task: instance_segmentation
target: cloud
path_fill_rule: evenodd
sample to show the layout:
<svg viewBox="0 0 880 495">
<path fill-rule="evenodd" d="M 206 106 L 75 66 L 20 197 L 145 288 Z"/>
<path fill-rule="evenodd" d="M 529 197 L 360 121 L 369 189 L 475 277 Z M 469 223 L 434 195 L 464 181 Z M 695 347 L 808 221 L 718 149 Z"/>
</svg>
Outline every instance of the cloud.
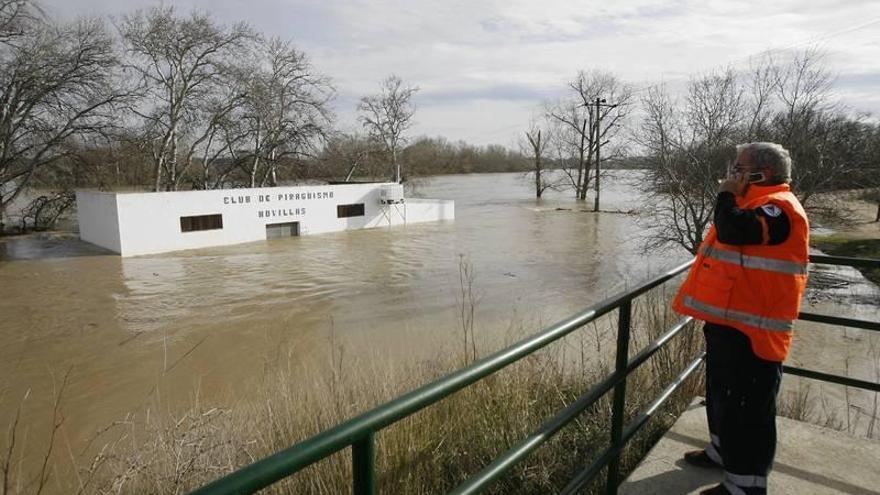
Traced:
<svg viewBox="0 0 880 495">
<path fill-rule="evenodd" d="M 563 93 L 562 88 L 538 87 L 522 84 L 509 83 L 460 89 L 428 91 L 418 95 L 418 101 L 424 105 L 441 105 L 453 102 L 461 103 L 482 100 L 496 100 L 514 102 L 525 102 L 530 103 L 559 98 Z"/>
<path fill-rule="evenodd" d="M 818 45 L 828 52 L 827 64 L 830 71 L 841 73 L 839 95 L 852 107 L 878 108 L 872 93 L 880 94 L 874 74 L 880 73 L 880 45 L 875 41 L 878 25 L 858 27 L 880 16 L 880 2 L 869 0 L 842 2 L 836 0 L 618 0 L 614 2 L 573 2 L 569 0 L 442 0 L 178 0 L 172 3 L 183 13 L 196 8 L 208 11 L 224 24 L 245 20 L 264 33 L 291 39 L 310 56 L 316 67 L 331 77 L 341 96 L 336 103 L 341 127 L 356 127 L 354 107 L 359 97 L 377 91 L 379 80 L 394 72 L 410 84 L 420 86 L 417 134 L 444 134 L 451 139 L 467 139 L 479 144 L 507 139 L 495 121 L 521 119 L 524 125 L 541 100 L 555 98 L 579 69 L 608 69 L 628 81 L 685 81 L 689 76 L 728 66 L 747 67 L 750 57 L 770 49 Z M 158 3 L 151 0 L 43 0 L 46 10 L 64 19 L 81 14 L 119 14 Z M 483 114 L 496 111 L 498 118 Z"/>
<path fill-rule="evenodd" d="M 846 73 L 838 75 L 835 81 L 836 86 L 847 89 L 872 89 L 876 91 L 880 90 L 880 71 L 876 72 L 864 73 Z"/>
</svg>

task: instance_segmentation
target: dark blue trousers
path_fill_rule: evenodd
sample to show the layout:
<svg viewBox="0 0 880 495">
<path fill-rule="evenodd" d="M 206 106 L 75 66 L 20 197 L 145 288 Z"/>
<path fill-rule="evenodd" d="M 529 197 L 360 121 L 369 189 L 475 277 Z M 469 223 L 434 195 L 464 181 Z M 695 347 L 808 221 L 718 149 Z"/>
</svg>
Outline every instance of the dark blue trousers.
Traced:
<svg viewBox="0 0 880 495">
<path fill-rule="evenodd" d="M 733 328 L 706 322 L 704 326 L 707 356 L 706 367 L 706 392 L 708 422 L 712 444 L 706 449 L 709 456 L 724 466 L 725 474 L 724 484 L 728 491 L 735 495 L 767 494 L 767 477 L 771 469 L 776 447 L 776 398 L 781 381 L 782 367 L 780 362 L 767 361 L 756 356 L 752 350 L 749 338 L 743 333 Z"/>
</svg>

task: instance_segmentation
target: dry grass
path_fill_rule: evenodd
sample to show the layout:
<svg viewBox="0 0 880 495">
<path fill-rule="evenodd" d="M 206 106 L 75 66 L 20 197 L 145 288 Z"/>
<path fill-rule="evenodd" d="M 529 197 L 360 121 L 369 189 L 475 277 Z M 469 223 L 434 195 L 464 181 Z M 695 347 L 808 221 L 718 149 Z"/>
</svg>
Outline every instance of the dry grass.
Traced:
<svg viewBox="0 0 880 495">
<path fill-rule="evenodd" d="M 158 403 L 138 417 L 128 417 L 100 432 L 88 454 L 70 455 L 71 470 L 55 466 L 58 493 L 141 494 L 182 494 L 224 474 L 291 445 L 460 366 L 463 357 L 456 353 L 400 369 L 376 357 L 354 358 L 349 351 L 335 344 L 327 357 L 333 364 L 333 372 L 312 384 L 303 384 L 292 356 L 282 360 L 256 385 L 256 399 L 224 405 L 201 403 L 196 392 L 192 404 L 182 412 L 172 413 Z M 491 461 L 605 376 L 613 359 L 615 313 L 480 382 L 384 430 L 377 434 L 377 469 L 382 493 L 445 493 Z M 492 487 L 492 493 L 548 493 L 559 489 L 608 445 L 611 398 L 610 393 Z M 627 414 L 631 418 L 658 393 L 698 351 L 702 338 L 691 328 L 651 359 L 629 380 Z M 348 449 L 330 457 L 268 489 L 266 493 L 300 493 L 333 494 L 350 492 L 351 469 Z M 671 423 L 702 385 L 693 379 L 629 446 L 623 457 L 623 472 L 631 468 Z M 638 301 L 634 308 L 633 353 L 670 326 L 676 318 L 669 310 L 664 294 L 656 294 Z M 469 362 L 477 348 L 469 310 L 464 311 L 461 352 Z M 13 489 L 3 493 L 36 493 L 31 489 Z M 466 290 L 461 299 L 473 300 Z M 589 491 L 600 490 L 600 480 Z"/>
</svg>

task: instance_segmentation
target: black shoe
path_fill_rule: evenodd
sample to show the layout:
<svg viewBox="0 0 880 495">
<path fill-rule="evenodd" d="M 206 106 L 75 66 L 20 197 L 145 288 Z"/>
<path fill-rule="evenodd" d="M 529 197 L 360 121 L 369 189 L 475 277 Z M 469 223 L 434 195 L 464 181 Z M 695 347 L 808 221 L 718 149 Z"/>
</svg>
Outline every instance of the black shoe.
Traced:
<svg viewBox="0 0 880 495">
<path fill-rule="evenodd" d="M 700 492 L 700 495 L 730 495 L 730 492 L 722 485 L 724 484 L 720 484 Z"/>
<path fill-rule="evenodd" d="M 705 450 L 698 450 L 696 451 L 691 451 L 684 454 L 683 459 L 688 463 L 695 466 L 703 468 L 721 468 L 723 467 L 711 459 Z M 726 492 L 718 492 L 722 494 Z"/>
</svg>

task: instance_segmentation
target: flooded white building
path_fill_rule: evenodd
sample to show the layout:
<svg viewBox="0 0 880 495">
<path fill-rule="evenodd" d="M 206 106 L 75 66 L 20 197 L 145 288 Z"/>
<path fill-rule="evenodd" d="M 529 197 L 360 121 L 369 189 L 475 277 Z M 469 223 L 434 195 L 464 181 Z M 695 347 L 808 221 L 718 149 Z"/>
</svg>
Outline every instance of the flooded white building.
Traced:
<svg viewBox="0 0 880 495">
<path fill-rule="evenodd" d="M 250 242 L 285 236 L 308 235 L 347 230 L 394 226 L 415 223 L 454 219 L 454 201 L 404 198 L 403 186 L 393 183 L 346 184 L 194 191 L 129 193 L 76 191 L 80 239 L 126 256 L 132 256 Z"/>
</svg>

